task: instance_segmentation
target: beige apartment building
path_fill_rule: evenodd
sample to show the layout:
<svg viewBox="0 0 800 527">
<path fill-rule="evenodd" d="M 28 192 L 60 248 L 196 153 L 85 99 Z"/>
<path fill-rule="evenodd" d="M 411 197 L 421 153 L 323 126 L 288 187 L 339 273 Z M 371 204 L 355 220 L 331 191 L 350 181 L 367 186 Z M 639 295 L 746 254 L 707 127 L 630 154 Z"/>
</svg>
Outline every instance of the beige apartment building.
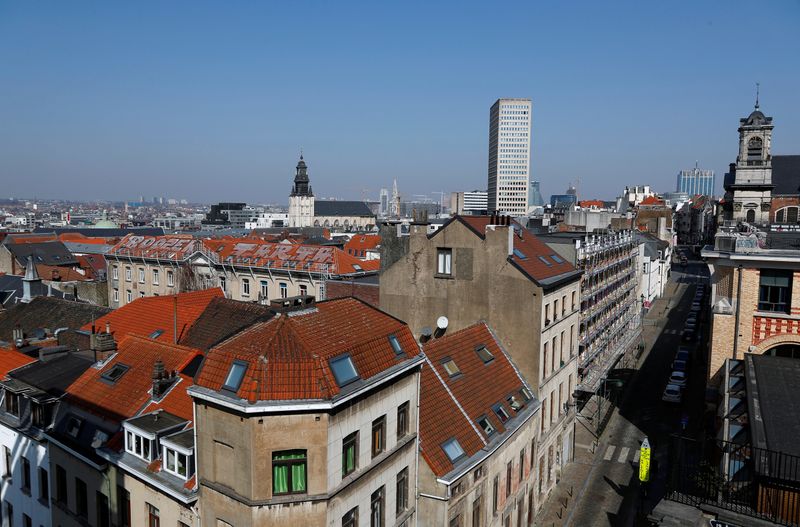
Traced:
<svg viewBox="0 0 800 527">
<path fill-rule="evenodd" d="M 350 297 L 314 304 L 308 300 L 248 329 L 210 350 L 190 394 L 194 398 L 197 432 L 198 469 L 203 527 L 285 525 L 357 527 L 374 521 L 381 525 L 414 525 L 416 510 L 417 450 L 417 417 L 420 368 L 424 358 L 405 323 Z"/>
<path fill-rule="evenodd" d="M 571 459 L 574 428 L 574 414 L 571 403 L 577 380 L 577 351 L 580 320 L 580 272 L 537 238 L 508 217 L 493 216 L 455 216 L 434 234 L 428 235 L 425 224 L 412 224 L 409 235 L 402 235 L 396 225 L 384 225 L 382 232 L 380 299 L 381 308 L 407 322 L 416 336 L 424 336 L 443 331 L 437 325 L 441 316 L 447 319 L 446 332 L 457 331 L 484 320 L 490 325 L 541 403 L 540 430 L 536 467 L 538 475 L 536 494 L 546 494 L 556 483 L 562 465 Z"/>
<path fill-rule="evenodd" d="M 376 274 L 379 265 L 378 261 L 362 261 L 335 247 L 286 243 L 267 242 L 257 238 L 196 239 L 186 235 L 150 236 L 128 235 L 107 253 L 108 271 L 109 305 L 115 308 L 123 306 L 140 297 L 160 296 L 213 287 L 221 287 L 228 298 L 244 301 L 267 303 L 269 299 L 308 295 L 321 299 L 325 298 L 325 280 Z"/>
</svg>

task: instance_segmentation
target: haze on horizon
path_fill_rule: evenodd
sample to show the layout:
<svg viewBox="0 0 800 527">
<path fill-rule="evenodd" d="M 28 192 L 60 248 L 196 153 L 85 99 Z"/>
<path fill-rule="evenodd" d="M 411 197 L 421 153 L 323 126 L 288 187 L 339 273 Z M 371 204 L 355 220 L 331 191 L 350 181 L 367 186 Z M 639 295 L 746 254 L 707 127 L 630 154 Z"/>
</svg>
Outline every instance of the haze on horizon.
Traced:
<svg viewBox="0 0 800 527">
<path fill-rule="evenodd" d="M 736 157 L 738 119 L 752 111 L 756 81 L 761 83 L 761 110 L 774 118 L 774 154 L 800 154 L 800 31 L 800 2 L 637 2 L 546 4 L 504 3 L 502 11 L 475 3 L 252 3 L 190 2 L 134 3 L 12 2 L 0 3 L 0 197 L 133 200 L 140 195 L 184 198 L 194 201 L 286 202 L 299 152 L 303 149 L 316 196 L 358 200 L 364 193 L 373 199 L 396 178 L 404 195 L 486 188 L 489 107 L 498 97 L 528 97 L 533 100 L 532 179 L 541 181 L 542 194 L 562 193 L 570 182 L 577 182 L 580 197 L 611 199 L 626 185 L 650 184 L 658 191 L 674 190 L 676 173 L 695 164 L 716 171 L 719 189 L 724 171 Z"/>
</svg>

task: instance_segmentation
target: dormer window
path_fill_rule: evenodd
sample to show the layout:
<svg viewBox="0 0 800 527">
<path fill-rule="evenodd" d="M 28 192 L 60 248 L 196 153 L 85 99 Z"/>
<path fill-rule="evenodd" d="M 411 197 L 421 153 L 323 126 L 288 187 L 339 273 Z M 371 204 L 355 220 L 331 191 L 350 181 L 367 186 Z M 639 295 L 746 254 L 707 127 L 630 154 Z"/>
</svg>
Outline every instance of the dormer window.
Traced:
<svg viewBox="0 0 800 527">
<path fill-rule="evenodd" d="M 508 413 L 502 405 L 498 403 L 492 407 L 497 416 L 502 424 L 509 420 L 510 417 Z"/>
<path fill-rule="evenodd" d="M 478 423 L 487 436 L 492 435 L 495 431 L 495 427 L 489 422 L 488 416 L 484 416 L 478 419 Z"/>
<path fill-rule="evenodd" d="M 516 397 L 517 396 L 511 395 L 506 399 L 508 404 L 515 412 L 519 412 L 525 404 Z"/>
<path fill-rule="evenodd" d="M 12 392 L 8 390 L 5 390 L 5 398 L 4 407 L 6 412 L 19 418 L 20 413 L 19 406 L 19 394 Z"/>
<path fill-rule="evenodd" d="M 32 419 L 33 425 L 40 429 L 43 429 L 50 425 L 52 418 L 52 411 L 53 405 L 50 403 L 45 403 L 37 401 L 32 401 L 31 408 Z"/>
<path fill-rule="evenodd" d="M 179 477 L 184 480 L 189 479 L 193 474 L 194 436 L 194 432 L 191 428 L 161 439 L 163 468 L 167 472 Z"/>
<path fill-rule="evenodd" d="M 152 440 L 129 430 L 126 430 L 126 451 L 148 462 L 152 461 L 151 455 L 152 451 Z"/>
<path fill-rule="evenodd" d="M 82 424 L 82 420 L 74 415 L 71 415 L 68 420 L 66 426 L 65 431 L 69 436 L 73 438 L 77 438 L 80 432 Z"/>
</svg>

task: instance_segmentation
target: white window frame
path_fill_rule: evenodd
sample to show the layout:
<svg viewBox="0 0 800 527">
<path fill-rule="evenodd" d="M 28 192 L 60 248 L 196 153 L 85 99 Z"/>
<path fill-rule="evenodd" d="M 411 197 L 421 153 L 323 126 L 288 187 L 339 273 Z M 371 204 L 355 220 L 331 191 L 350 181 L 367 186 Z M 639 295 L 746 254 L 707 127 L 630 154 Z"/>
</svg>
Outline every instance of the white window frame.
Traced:
<svg viewBox="0 0 800 527">
<path fill-rule="evenodd" d="M 115 266 L 112 266 L 112 279 L 117 280 L 118 280 L 119 276 L 119 269 L 117 265 L 113 265 Z"/>
<path fill-rule="evenodd" d="M 249 278 L 242 278 L 241 282 L 242 286 L 241 291 L 242 289 L 242 293 L 241 293 L 243 297 L 249 297 L 250 295 L 250 282 Z"/>
<path fill-rule="evenodd" d="M 163 446 L 163 450 L 162 465 L 165 471 L 174 475 L 184 480 L 187 480 L 189 476 L 189 464 L 191 461 L 191 456 L 178 450 L 167 446 Z M 184 474 L 181 474 L 178 469 L 178 456 L 184 456 Z M 174 456 L 172 469 L 170 466 L 170 453 Z"/>
<path fill-rule="evenodd" d="M 153 461 L 154 445 L 154 441 L 140 434 L 139 434 L 127 429 L 125 431 L 125 448 L 128 453 L 148 462 Z M 149 444 L 148 450 L 149 456 L 145 456 L 145 443 Z M 139 439 L 139 445 L 136 444 L 136 439 Z"/>
<path fill-rule="evenodd" d="M 301 284 L 297 287 L 299 287 L 299 294 L 302 295 L 307 295 L 308 293 L 308 286 L 305 284 Z"/>
<path fill-rule="evenodd" d="M 174 286 L 174 272 L 171 270 L 167 270 L 167 284 L 170 288 Z"/>
<path fill-rule="evenodd" d="M 437 248 L 437 274 L 444 276 L 452 276 L 452 249 L 446 248 Z"/>
<path fill-rule="evenodd" d="M 288 284 L 284 282 L 280 282 L 279 285 L 280 294 L 280 298 L 288 298 Z"/>
<path fill-rule="evenodd" d="M 126 302 L 128 303 L 132 302 L 133 298 L 132 295 L 132 291 L 128 290 L 126 292 Z"/>
<path fill-rule="evenodd" d="M 138 272 L 139 276 L 138 281 L 140 284 L 144 284 L 146 279 L 146 275 L 145 270 L 144 268 L 138 268 Z"/>
<path fill-rule="evenodd" d="M 132 280 L 132 271 L 131 267 L 127 266 L 125 268 L 125 281 L 127 282 L 131 282 Z"/>
<path fill-rule="evenodd" d="M 117 303 L 119 302 L 119 290 L 116 288 L 114 288 L 112 292 L 112 297 L 114 302 Z"/>
<path fill-rule="evenodd" d="M 152 272 L 152 281 L 153 285 L 159 285 L 159 269 L 153 269 Z"/>
<path fill-rule="evenodd" d="M 266 300 L 268 299 L 269 285 L 268 281 L 264 280 L 263 280 L 261 281 L 260 282 L 260 294 L 262 299 Z"/>
</svg>

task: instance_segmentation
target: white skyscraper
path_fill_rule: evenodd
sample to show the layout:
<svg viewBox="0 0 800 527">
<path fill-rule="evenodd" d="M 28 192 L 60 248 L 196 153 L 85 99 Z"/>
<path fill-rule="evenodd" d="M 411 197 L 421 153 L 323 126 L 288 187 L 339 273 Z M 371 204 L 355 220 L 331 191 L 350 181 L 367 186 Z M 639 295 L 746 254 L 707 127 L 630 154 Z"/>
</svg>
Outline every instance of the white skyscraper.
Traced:
<svg viewBox="0 0 800 527">
<path fill-rule="evenodd" d="M 498 99 L 491 108 L 490 117 L 488 184 L 488 208 L 490 212 L 495 211 L 516 216 L 525 216 L 528 211 L 528 199 L 530 172 L 530 139 L 532 104 L 530 99 L 514 99 Z"/>
</svg>

